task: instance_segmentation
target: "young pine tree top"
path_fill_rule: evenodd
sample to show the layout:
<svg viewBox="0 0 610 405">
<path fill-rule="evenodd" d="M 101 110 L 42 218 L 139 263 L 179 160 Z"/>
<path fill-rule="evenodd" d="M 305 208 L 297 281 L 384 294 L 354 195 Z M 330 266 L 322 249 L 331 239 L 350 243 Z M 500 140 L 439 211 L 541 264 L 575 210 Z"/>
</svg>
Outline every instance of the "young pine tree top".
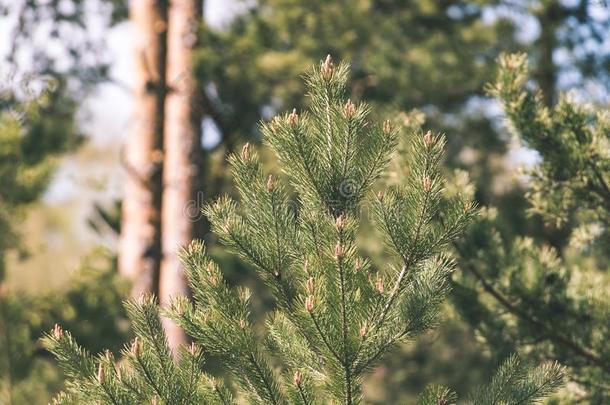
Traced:
<svg viewBox="0 0 610 405">
<path fill-rule="evenodd" d="M 204 403 L 232 404 L 237 401 L 260 404 L 354 404 L 362 402 L 362 379 L 394 345 L 420 335 L 434 325 L 448 287 L 452 261 L 443 254 L 448 244 L 458 237 L 475 212 L 472 202 L 459 198 L 446 198 L 439 169 L 445 140 L 428 132 L 408 134 L 410 146 L 409 176 L 404 185 L 389 188 L 372 197 L 374 182 L 381 176 L 397 144 L 398 128 L 389 121 L 380 124 L 370 121 L 368 106 L 344 99 L 348 75 L 347 64 L 334 65 L 330 57 L 306 75 L 311 105 L 308 112 L 285 114 L 262 126 L 266 144 L 273 150 L 287 179 L 265 174 L 255 151 L 247 145 L 230 162 L 240 199 L 238 203 L 225 196 L 204 209 L 221 243 L 255 268 L 276 299 L 276 311 L 267 319 L 265 336 L 260 336 L 252 326 L 249 290 L 229 287 L 217 265 L 207 257 L 203 244 L 195 240 L 181 255 L 192 292 L 192 300 L 178 296 L 165 314 L 181 325 L 194 342 L 173 359 L 165 340 L 154 299 L 146 297 L 127 304 L 137 338 L 124 352 L 125 360 L 117 363 L 109 354 L 93 358 L 78 347 L 69 334 L 57 327 L 46 339 L 68 375 L 67 391 L 57 398 L 61 404 L 86 400 L 117 404 L 154 403 L 179 404 Z M 473 394 L 471 404 L 532 403 L 560 384 L 562 372 L 557 366 L 546 366 L 530 372 L 511 357 L 488 386 Z M 371 212 L 371 221 L 388 250 L 386 264 L 378 269 L 361 252 L 356 242 L 364 212 Z M 231 387 L 201 372 L 204 352 L 218 356 L 236 385 Z M 454 404 L 454 393 L 442 387 L 432 387 L 422 394 L 419 404 Z"/>
</svg>

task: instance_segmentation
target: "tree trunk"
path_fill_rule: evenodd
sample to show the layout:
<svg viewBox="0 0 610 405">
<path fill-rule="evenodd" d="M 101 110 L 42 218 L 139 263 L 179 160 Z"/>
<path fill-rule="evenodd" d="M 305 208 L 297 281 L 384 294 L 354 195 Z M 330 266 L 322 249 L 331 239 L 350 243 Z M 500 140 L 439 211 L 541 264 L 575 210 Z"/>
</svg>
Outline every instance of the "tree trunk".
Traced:
<svg viewBox="0 0 610 405">
<path fill-rule="evenodd" d="M 162 238 L 163 254 L 160 282 L 160 300 L 162 305 L 166 305 L 172 297 L 188 294 L 188 290 L 183 269 L 178 259 L 177 254 L 179 248 L 186 245 L 193 239 L 198 210 L 196 193 L 198 182 L 201 122 L 202 111 L 199 107 L 200 103 L 196 82 L 193 73 L 193 54 L 197 41 L 197 32 L 201 19 L 201 0 L 171 0 L 169 12 L 167 81 L 169 88 L 165 106 L 166 117 L 164 142 L 165 152 L 163 179 L 164 186 L 162 220 L 163 234 Z M 164 325 L 170 346 L 174 350 L 186 340 L 184 332 L 175 324 L 168 319 L 164 319 Z"/>
<path fill-rule="evenodd" d="M 137 296 L 145 292 L 157 293 L 161 258 L 161 207 L 163 144 L 165 83 L 166 72 L 167 2 L 163 0 L 132 0 L 130 4 L 130 18 L 134 26 L 135 47 L 134 110 L 122 160 L 127 173 L 125 193 L 122 208 L 121 234 L 119 248 L 119 271 L 133 283 L 132 296 Z"/>
<path fill-rule="evenodd" d="M 535 44 L 538 49 L 538 64 L 534 72 L 534 76 L 542 92 L 543 101 L 548 108 L 552 107 L 556 101 L 557 67 L 553 59 L 554 52 L 558 47 L 557 30 L 565 16 L 560 3 L 550 2 L 539 10 L 537 15 L 540 25 L 540 35 Z"/>
</svg>

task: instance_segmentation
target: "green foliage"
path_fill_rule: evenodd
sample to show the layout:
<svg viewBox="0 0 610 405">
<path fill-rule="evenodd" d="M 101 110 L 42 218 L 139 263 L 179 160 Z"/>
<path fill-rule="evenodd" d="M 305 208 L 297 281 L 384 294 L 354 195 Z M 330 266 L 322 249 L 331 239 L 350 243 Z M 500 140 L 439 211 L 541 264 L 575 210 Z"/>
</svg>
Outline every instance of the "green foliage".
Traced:
<svg viewBox="0 0 610 405">
<path fill-rule="evenodd" d="M 610 189 L 607 178 L 610 168 L 610 156 L 608 152 L 608 134 L 610 130 L 610 118 L 607 111 L 595 111 L 570 101 L 567 96 L 562 96 L 556 106 L 549 108 L 543 104 L 541 92 L 528 91 L 525 87 L 528 77 L 528 72 L 525 54 L 505 55 L 500 60 L 500 72 L 494 85 L 489 86 L 489 92 L 501 101 L 513 132 L 523 140 L 526 145 L 536 150 L 540 154 L 541 162 L 531 174 L 532 184 L 529 199 L 532 204 L 532 211 L 543 216 L 546 220 L 555 225 L 560 225 L 569 220 L 572 213 L 577 210 L 581 220 L 600 223 L 606 228 L 608 224 Z"/>
<path fill-rule="evenodd" d="M 464 271 L 456 279 L 459 283 L 454 290 L 454 301 L 462 314 L 486 339 L 498 357 L 518 349 L 536 359 L 547 358 L 555 359 L 570 369 L 570 376 L 580 387 L 569 395 L 575 400 L 585 400 L 592 404 L 606 403 L 610 398 L 610 392 L 607 382 L 610 375 L 610 345 L 607 338 L 609 334 L 610 303 L 608 299 L 607 242 L 608 195 L 606 189 L 610 173 L 608 163 L 608 120 L 604 112 L 597 113 L 564 97 L 552 108 L 544 106 L 539 92 L 529 89 L 526 56 L 520 54 L 501 57 L 498 80 L 488 88 L 501 101 L 514 134 L 540 154 L 540 162 L 530 171 L 528 199 L 531 205 L 530 216 L 542 216 L 553 232 L 557 232 L 556 226 L 563 226 L 572 239 L 568 246 L 551 247 L 531 237 L 523 236 L 515 238 L 503 231 L 496 220 L 497 210 L 489 209 L 456 247 L 461 255 L 460 266 Z"/>
<path fill-rule="evenodd" d="M 76 103 L 65 100 L 61 83 L 49 83 L 40 96 L 27 100 L 20 100 L 12 90 L 1 89 L 0 94 L 0 231 L 4 235 L 0 240 L 0 283 L 4 278 L 4 255 L 8 249 L 17 247 L 18 239 L 12 224 L 16 217 L 20 217 L 24 207 L 38 199 L 45 190 L 56 163 L 56 159 L 58 155 L 74 148 L 80 140 L 80 135 L 76 129 L 73 119 Z M 53 119 L 46 118 L 53 115 Z"/>
<path fill-rule="evenodd" d="M 501 403 L 513 404 L 536 403 L 553 392 L 562 384 L 563 376 L 562 370 L 554 365 L 545 365 L 532 369 L 523 366 L 515 356 L 510 356 L 502 365 L 498 370 L 488 385 L 476 391 L 469 400 L 470 404 L 483 405 L 491 405 Z"/>
<path fill-rule="evenodd" d="M 57 321 L 73 330 L 76 338 L 92 351 L 98 352 L 105 348 L 118 352 L 123 342 L 130 337 L 126 315 L 122 305 L 122 299 L 126 296 L 128 289 L 124 282 L 120 280 L 110 265 L 107 256 L 95 253 L 88 258 L 77 275 L 63 291 L 33 295 L 9 291 L 5 289 L 0 297 L 0 349 L 0 402 L 10 404 L 31 403 L 43 403 L 49 400 L 50 393 L 60 390 L 62 376 L 54 363 L 40 344 L 39 337 Z"/>
<path fill-rule="evenodd" d="M 221 242 L 253 267 L 275 298 L 276 310 L 267 320 L 264 334 L 254 328 L 251 312 L 251 293 L 245 288 L 228 286 L 218 265 L 208 257 L 202 242 L 194 241 L 181 255 L 193 298 L 177 297 L 165 314 L 182 326 L 194 342 L 188 350 L 181 350 L 174 361 L 167 345 L 154 299 L 144 297 L 126 305 L 137 337 L 123 353 L 124 360 L 118 363 L 109 355 L 92 357 L 78 346 L 70 334 L 57 327 L 47 338 L 47 344 L 69 375 L 66 392 L 57 398 L 58 403 L 97 401 L 105 403 L 235 403 L 227 389 L 201 372 L 202 349 L 220 359 L 234 380 L 237 399 L 264 404 L 361 403 L 363 377 L 392 348 L 429 330 L 436 324 L 444 297 L 448 290 L 452 261 L 443 254 L 449 244 L 457 238 L 475 214 L 474 204 L 458 196 L 446 198 L 439 166 L 445 141 L 440 135 L 409 133 L 409 179 L 405 185 L 392 186 L 371 197 L 374 182 L 382 175 L 397 144 L 398 129 L 388 121 L 378 125 L 368 118 L 368 107 L 343 99 L 349 72 L 346 64 L 335 66 L 329 56 L 317 69 L 311 69 L 306 78 L 312 105 L 308 112 L 286 114 L 262 126 L 266 142 L 275 153 L 287 179 L 265 175 L 256 152 L 246 145 L 239 156 L 229 158 L 241 203 L 223 196 L 204 210 Z M 563 370 L 554 365 L 523 372 L 511 358 L 481 395 L 496 395 L 493 404 L 517 398 L 523 403 L 532 403 L 558 385 Z M 366 203 L 371 206 L 372 220 L 381 241 L 388 247 L 386 266 L 376 267 L 363 255 L 357 241 Z M 421 403 L 441 403 L 452 398 L 450 392 L 432 388 L 423 395 Z M 506 381 L 514 387 L 504 387 L 505 375 L 515 372 L 515 376 Z"/>
<path fill-rule="evenodd" d="M 484 84 L 494 77 L 493 61 L 500 51 L 516 49 L 512 22 L 501 17 L 491 23 L 483 22 L 481 15 L 495 8 L 496 3 L 462 2 L 413 1 L 408 4 L 398 0 L 305 0 L 261 0 L 243 7 L 245 12 L 220 31 L 206 25 L 202 31 L 197 58 L 197 78 L 208 91 L 207 109 L 220 130 L 221 140 L 219 150 L 233 152 L 241 140 L 260 141 L 259 121 L 294 107 L 300 109 L 309 105 L 302 82 L 296 78 L 323 54 L 329 53 L 352 63 L 352 79 L 347 88 L 347 95 L 355 99 L 365 98 L 374 108 L 373 114 L 393 114 L 397 111 L 409 111 L 414 108 L 426 109 L 428 117 L 426 125 L 436 131 L 451 133 L 447 147 L 450 164 L 471 169 L 481 200 L 491 198 L 489 178 L 497 173 L 491 166 L 506 147 L 486 116 L 466 106 L 468 102 L 479 97 Z M 474 160 L 467 161 L 458 154 L 464 149 L 478 151 Z M 219 176 L 226 172 L 212 163 L 207 172 L 218 170 Z M 218 190 L 212 189 L 212 197 L 228 188 Z"/>
</svg>

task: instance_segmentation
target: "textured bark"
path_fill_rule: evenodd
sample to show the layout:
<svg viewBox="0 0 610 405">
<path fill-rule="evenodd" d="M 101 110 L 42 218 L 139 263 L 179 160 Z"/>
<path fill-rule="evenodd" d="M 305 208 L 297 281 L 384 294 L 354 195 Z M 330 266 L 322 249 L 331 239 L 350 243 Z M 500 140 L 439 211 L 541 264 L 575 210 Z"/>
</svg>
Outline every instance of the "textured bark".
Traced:
<svg viewBox="0 0 610 405">
<path fill-rule="evenodd" d="M 183 269 L 178 259 L 177 254 L 179 248 L 186 245 L 193 239 L 197 212 L 196 193 L 198 182 L 200 147 L 201 110 L 196 82 L 193 73 L 193 53 L 197 40 L 197 30 L 201 21 L 201 1 L 191 0 L 171 0 L 169 12 L 167 81 L 169 88 L 165 105 L 165 134 L 164 139 L 165 155 L 163 181 L 164 186 L 162 220 L 163 234 L 162 238 L 163 254 L 160 281 L 160 303 L 166 306 L 172 297 L 189 294 Z M 186 340 L 184 333 L 177 325 L 165 318 L 164 325 L 170 346 L 175 349 Z"/>
<path fill-rule="evenodd" d="M 122 157 L 127 176 L 122 209 L 121 234 L 119 249 L 119 271 L 133 283 L 132 295 L 137 296 L 145 292 L 157 293 L 161 258 L 161 209 L 164 109 L 166 66 L 167 2 L 163 0 L 132 0 L 130 4 L 130 18 L 133 24 L 135 44 L 134 109 L 129 131 Z"/>
</svg>

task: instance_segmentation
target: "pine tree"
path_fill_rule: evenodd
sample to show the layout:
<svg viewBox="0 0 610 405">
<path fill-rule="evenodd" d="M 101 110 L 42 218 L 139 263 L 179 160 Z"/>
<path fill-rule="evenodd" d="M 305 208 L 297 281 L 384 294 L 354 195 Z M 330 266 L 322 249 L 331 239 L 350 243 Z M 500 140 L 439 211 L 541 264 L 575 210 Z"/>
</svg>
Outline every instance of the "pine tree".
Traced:
<svg viewBox="0 0 610 405">
<path fill-rule="evenodd" d="M 123 352 L 125 360 L 118 362 L 109 354 L 92 357 L 57 325 L 45 340 L 67 373 L 66 391 L 57 398 L 58 403 L 100 402 L 118 404 L 147 403 L 187 404 L 196 403 L 230 404 L 240 399 L 263 404 L 361 403 L 363 377 L 397 343 L 412 339 L 432 328 L 438 320 L 444 296 L 448 290 L 452 261 L 445 253 L 447 246 L 460 235 L 477 210 L 468 199 L 446 196 L 439 168 L 445 140 L 428 132 L 409 134 L 409 174 L 405 185 L 386 188 L 371 196 L 395 149 L 400 133 L 390 121 L 379 124 L 369 121 L 369 107 L 343 99 L 348 77 L 347 64 L 334 65 L 330 57 L 306 76 L 311 106 L 308 112 L 286 114 L 262 125 L 266 143 L 275 154 L 286 177 L 266 176 L 256 152 L 248 145 L 229 159 L 241 202 L 223 196 L 204 210 L 223 245 L 253 266 L 275 298 L 276 310 L 267 320 L 263 337 L 252 323 L 249 290 L 227 285 L 218 266 L 207 256 L 203 242 L 194 241 L 181 254 L 194 299 L 177 297 L 163 313 L 181 325 L 194 342 L 173 359 L 161 323 L 155 299 L 145 296 L 126 305 L 137 338 Z M 467 404 L 534 403 L 561 384 L 563 369 L 553 364 L 530 369 L 511 356 L 488 385 L 473 393 Z M 378 265 L 362 255 L 358 244 L 365 213 L 370 211 L 373 226 L 388 249 L 386 262 Z M 236 390 L 200 371 L 205 351 L 220 358 L 236 386 Z M 447 388 L 432 386 L 420 396 L 420 405 L 455 403 L 455 395 Z"/>
<path fill-rule="evenodd" d="M 579 387 L 570 394 L 573 398 L 593 404 L 609 403 L 610 397 L 610 345 L 608 339 L 610 332 L 610 302 L 608 298 L 607 243 L 610 215 L 610 157 L 608 153 L 610 118 L 607 112 L 579 104 L 564 94 L 553 107 L 548 107 L 541 92 L 526 86 L 529 78 L 526 54 L 502 56 L 497 79 L 488 89 L 502 104 L 512 132 L 526 145 L 539 153 L 540 161 L 528 173 L 528 197 L 531 217 L 541 217 L 552 232 L 565 231 L 570 237 L 570 245 L 559 251 L 525 235 L 512 239 L 499 230 L 495 209 L 488 209 L 462 242 L 456 244 L 461 255 L 459 285 L 454 289 L 455 301 L 462 314 L 486 339 L 497 353 L 521 350 L 536 358 L 554 359 L 571 369 L 570 376 Z"/>
<path fill-rule="evenodd" d="M 143 292 L 158 292 L 161 260 L 161 224 L 163 149 L 163 131 L 165 118 L 167 39 L 167 2 L 163 1 L 146 2 L 142 1 L 130 2 L 130 18 L 134 28 L 134 43 L 133 56 L 135 68 L 134 77 L 134 109 L 122 159 L 122 163 L 126 171 L 125 191 L 121 207 L 121 231 L 119 243 L 118 264 L 119 272 L 133 284 L 132 296 L 136 297 Z"/>
<path fill-rule="evenodd" d="M 200 99 L 200 92 L 193 75 L 194 48 L 198 45 L 196 32 L 201 22 L 202 2 L 198 0 L 173 0 L 170 5 L 168 16 L 169 25 L 168 29 L 167 80 L 169 88 L 165 104 L 165 110 L 163 180 L 161 224 L 162 232 L 162 251 L 158 294 L 161 305 L 167 304 L 172 296 L 187 293 L 188 289 L 183 268 L 176 253 L 178 247 L 186 245 L 195 236 L 196 222 L 184 208 L 197 199 L 197 187 L 199 179 L 202 111 L 199 107 Z M 166 332 L 172 349 L 187 341 L 183 331 L 172 322 L 165 322 Z"/>
</svg>

